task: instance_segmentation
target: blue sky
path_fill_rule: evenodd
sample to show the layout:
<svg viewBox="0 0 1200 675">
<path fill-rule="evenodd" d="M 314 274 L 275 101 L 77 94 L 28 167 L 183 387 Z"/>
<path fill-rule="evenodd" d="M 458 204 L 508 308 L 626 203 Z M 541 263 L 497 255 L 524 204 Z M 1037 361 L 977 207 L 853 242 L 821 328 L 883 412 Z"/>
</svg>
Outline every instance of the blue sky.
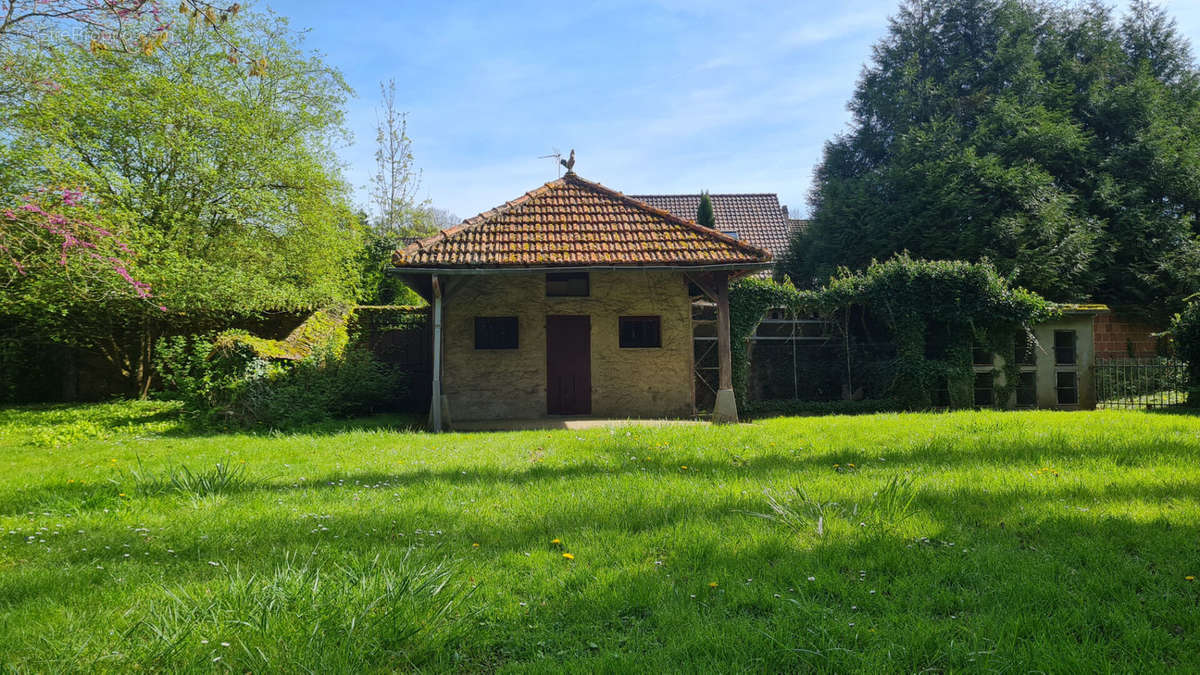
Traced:
<svg viewBox="0 0 1200 675">
<path fill-rule="evenodd" d="M 846 128 L 849 118 L 845 106 L 872 45 L 883 33 L 898 0 L 755 2 L 680 0 L 543 3 L 488 2 L 274 1 L 269 6 L 309 33 L 306 43 L 343 72 L 358 95 L 349 102 L 348 123 L 355 141 L 340 152 L 360 202 L 364 202 L 371 172 L 379 81 L 395 77 L 398 108 L 407 111 L 416 163 L 423 171 L 422 196 L 464 218 L 507 201 L 557 176 L 553 162 L 537 156 L 576 149 L 578 174 L 627 193 L 720 192 L 774 192 L 797 214 L 807 213 L 806 198 L 824 141 Z M 1173 0 L 1166 5 L 1194 43 L 1200 35 L 1200 0 Z"/>
</svg>

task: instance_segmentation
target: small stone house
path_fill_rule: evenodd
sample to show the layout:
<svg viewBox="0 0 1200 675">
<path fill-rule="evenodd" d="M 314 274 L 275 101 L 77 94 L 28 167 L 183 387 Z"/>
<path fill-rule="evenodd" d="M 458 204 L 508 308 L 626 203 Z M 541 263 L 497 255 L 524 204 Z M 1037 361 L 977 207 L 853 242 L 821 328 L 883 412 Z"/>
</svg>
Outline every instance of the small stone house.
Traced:
<svg viewBox="0 0 1200 675">
<path fill-rule="evenodd" d="M 684 417 L 694 414 L 693 327 L 689 287 L 698 288 L 718 305 L 721 364 L 720 390 L 713 418 L 717 421 L 737 421 L 729 353 L 728 282 L 734 278 L 771 268 L 769 252 L 716 230 L 705 227 L 569 173 L 498 207 L 395 252 L 394 272 L 432 304 L 433 358 L 431 425 L 440 430 L 457 421 L 543 418 L 547 416 L 588 416 L 608 418 Z"/>
<path fill-rule="evenodd" d="M 1055 409 L 1094 409 L 1097 403 L 1095 326 L 1097 317 L 1108 313 L 1108 307 L 1097 304 L 1063 304 L 1057 306 L 1060 315 L 1033 327 L 1035 342 L 1017 353 L 1018 381 L 1009 401 L 997 401 L 994 386 L 1004 382 L 1003 372 L 993 378 L 994 373 L 1003 369 L 1004 363 L 1000 356 L 977 350 L 974 359 L 975 382 L 974 403 L 979 406 L 1001 405 L 1005 407 Z"/>
</svg>

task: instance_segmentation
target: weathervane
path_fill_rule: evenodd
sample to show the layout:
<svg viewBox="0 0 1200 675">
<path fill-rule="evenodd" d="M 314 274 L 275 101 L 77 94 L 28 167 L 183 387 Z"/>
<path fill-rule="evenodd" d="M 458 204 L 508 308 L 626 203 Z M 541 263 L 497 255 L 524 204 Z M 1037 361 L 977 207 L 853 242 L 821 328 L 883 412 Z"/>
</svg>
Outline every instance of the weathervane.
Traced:
<svg viewBox="0 0 1200 675">
<path fill-rule="evenodd" d="M 565 160 L 560 159 L 559 162 L 562 166 L 566 167 L 568 173 L 573 173 L 573 169 L 575 162 L 575 152 L 573 148 L 570 152 L 569 158 Z"/>
</svg>

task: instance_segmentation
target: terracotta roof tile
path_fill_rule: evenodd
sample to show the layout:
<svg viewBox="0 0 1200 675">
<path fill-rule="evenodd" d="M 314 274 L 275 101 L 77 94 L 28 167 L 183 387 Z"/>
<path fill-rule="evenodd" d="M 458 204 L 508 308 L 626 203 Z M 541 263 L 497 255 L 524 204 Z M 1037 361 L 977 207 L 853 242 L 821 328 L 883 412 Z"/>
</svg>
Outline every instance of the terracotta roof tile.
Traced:
<svg viewBox="0 0 1200 675">
<path fill-rule="evenodd" d="M 714 212 L 716 229 L 735 232 L 741 240 L 769 251 L 777 260 L 787 252 L 790 238 L 797 228 L 803 227 L 806 221 L 789 219 L 786 208 L 780 205 L 776 193 L 754 194 L 710 194 Z M 682 219 L 694 221 L 700 201 L 700 194 L 682 194 L 678 195 L 631 195 L 632 198 L 669 212 Z"/>
<path fill-rule="evenodd" d="M 569 173 L 518 198 L 397 251 L 392 260 L 397 267 L 434 268 L 460 267 L 625 266 L 755 265 L 771 261 L 770 252 L 699 225 Z"/>
</svg>

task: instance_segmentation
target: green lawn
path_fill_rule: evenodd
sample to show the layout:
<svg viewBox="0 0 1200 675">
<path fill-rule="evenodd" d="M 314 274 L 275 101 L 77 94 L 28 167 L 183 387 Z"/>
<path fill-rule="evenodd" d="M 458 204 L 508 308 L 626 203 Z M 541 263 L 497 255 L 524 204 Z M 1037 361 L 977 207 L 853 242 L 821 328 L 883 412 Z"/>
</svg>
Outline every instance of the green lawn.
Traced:
<svg viewBox="0 0 1200 675">
<path fill-rule="evenodd" d="M 283 671 L 440 670 L 571 671 L 858 670 L 1148 671 L 1195 668 L 1200 661 L 1200 581 L 1200 499 L 1200 417 L 1132 412 L 979 412 L 778 419 L 730 427 L 625 428 L 572 431 L 432 435 L 402 431 L 401 420 L 367 420 L 360 429 L 329 427 L 296 434 L 198 434 L 180 424 L 170 403 L 0 411 L 0 670 L 109 669 Z"/>
</svg>

